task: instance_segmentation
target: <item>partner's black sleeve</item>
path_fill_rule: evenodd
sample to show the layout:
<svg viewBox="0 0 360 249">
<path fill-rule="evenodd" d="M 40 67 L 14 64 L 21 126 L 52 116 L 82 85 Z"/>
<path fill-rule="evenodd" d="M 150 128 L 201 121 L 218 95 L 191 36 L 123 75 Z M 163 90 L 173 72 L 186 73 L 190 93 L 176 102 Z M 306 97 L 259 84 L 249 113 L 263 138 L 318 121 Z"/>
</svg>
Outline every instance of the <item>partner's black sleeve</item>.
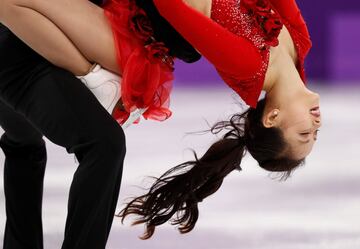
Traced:
<svg viewBox="0 0 360 249">
<path fill-rule="evenodd" d="M 21 65 L 29 63 L 32 64 L 36 64 L 45 60 L 45 59 L 34 51 L 24 43 L 16 36 L 6 27 L 0 23 L 0 68 L 2 69 L 13 66 L 17 65 Z"/>
</svg>

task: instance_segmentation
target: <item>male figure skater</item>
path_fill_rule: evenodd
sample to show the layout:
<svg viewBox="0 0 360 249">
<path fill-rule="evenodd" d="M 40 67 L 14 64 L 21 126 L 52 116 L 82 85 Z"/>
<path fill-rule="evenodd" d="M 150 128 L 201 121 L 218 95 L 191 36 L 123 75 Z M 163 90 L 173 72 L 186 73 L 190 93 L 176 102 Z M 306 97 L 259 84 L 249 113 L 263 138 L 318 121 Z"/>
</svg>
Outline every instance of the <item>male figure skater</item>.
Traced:
<svg viewBox="0 0 360 249">
<path fill-rule="evenodd" d="M 119 194 L 123 162 L 126 150 L 124 131 L 84 84 L 71 73 L 51 64 L 24 44 L 4 26 L 0 24 L 0 125 L 5 131 L 0 140 L 0 146 L 5 154 L 4 177 L 4 185 L 6 209 L 6 222 L 3 249 L 43 249 L 42 208 L 43 180 L 47 156 L 43 135 L 56 144 L 65 147 L 68 153 L 75 153 L 79 164 L 70 187 L 64 238 L 62 249 L 104 249 L 109 235 Z"/>
</svg>

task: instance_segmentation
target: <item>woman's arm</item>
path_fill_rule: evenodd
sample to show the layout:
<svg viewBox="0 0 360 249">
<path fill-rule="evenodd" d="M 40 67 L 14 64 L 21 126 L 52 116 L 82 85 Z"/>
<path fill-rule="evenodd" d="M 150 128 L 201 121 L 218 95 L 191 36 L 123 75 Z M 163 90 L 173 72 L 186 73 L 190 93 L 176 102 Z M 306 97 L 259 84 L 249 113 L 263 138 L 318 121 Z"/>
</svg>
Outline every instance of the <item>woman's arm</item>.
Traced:
<svg viewBox="0 0 360 249">
<path fill-rule="evenodd" d="M 309 33 L 305 22 L 297 5 L 295 0 L 269 0 L 273 8 L 278 12 L 280 16 L 284 19 L 294 28 L 304 35 L 308 37 L 309 37 Z"/>
<path fill-rule="evenodd" d="M 201 13 L 186 4 L 181 0 L 154 0 L 154 3 L 162 16 L 187 40 L 220 71 L 238 78 L 248 78 L 253 76 L 260 69 L 261 63 L 261 57 L 260 53 L 253 43 L 245 38 L 234 34 Z"/>
</svg>

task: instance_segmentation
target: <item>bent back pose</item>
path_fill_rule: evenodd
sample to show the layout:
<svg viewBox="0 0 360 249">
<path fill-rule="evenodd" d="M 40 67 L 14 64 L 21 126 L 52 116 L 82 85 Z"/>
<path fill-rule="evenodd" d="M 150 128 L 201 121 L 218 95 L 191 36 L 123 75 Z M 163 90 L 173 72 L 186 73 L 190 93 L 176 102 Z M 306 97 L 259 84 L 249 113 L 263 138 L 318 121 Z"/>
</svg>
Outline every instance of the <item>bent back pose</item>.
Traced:
<svg viewBox="0 0 360 249">
<path fill-rule="evenodd" d="M 304 162 L 305 158 L 312 150 L 321 123 L 319 107 L 319 95 L 309 90 L 305 85 L 303 62 L 311 46 L 309 35 L 304 21 L 294 0 L 241 0 L 208 0 L 204 1 L 160 0 L 149 1 L 137 0 L 139 6 L 155 6 L 157 10 L 181 35 L 214 65 L 222 78 L 251 107 L 242 114 L 236 114 L 228 121 L 215 125 L 214 130 L 231 129 L 223 139 L 213 145 L 200 161 L 188 162 L 171 170 L 156 182 L 148 194 L 137 198 L 127 206 L 123 215 L 134 213 L 144 216 L 139 222 L 146 223 L 148 229 L 145 237 L 151 236 L 156 225 L 164 223 L 180 210 L 186 212 L 176 221 L 184 226 L 180 227 L 183 232 L 191 231 L 196 221 L 197 213 L 197 202 L 215 191 L 220 187 L 223 177 L 232 170 L 239 167 L 244 150 L 249 151 L 263 169 L 289 173 Z M 142 22 L 143 13 L 134 5 L 134 1 L 122 0 L 109 0 L 100 8 L 86 1 L 76 1 L 69 5 L 67 1 L 15 0 L 1 0 L 3 10 L 0 14 L 0 20 L 37 51 L 53 62 L 73 69 L 74 74 L 80 74 L 87 70 L 91 63 L 86 64 L 86 60 L 93 61 L 122 76 L 121 95 L 126 113 L 136 108 L 148 108 L 143 117 L 164 120 L 172 114 L 168 109 L 168 100 L 172 75 L 172 54 L 154 39 L 151 28 L 146 21 Z M 67 48 L 70 56 L 75 48 L 79 49 L 76 58 L 85 69 L 78 68 L 73 61 L 64 60 L 56 50 L 59 46 Z M 185 164 L 194 166 L 181 176 L 168 178 L 168 173 L 182 169 Z M 261 89 L 266 91 L 266 98 L 257 102 Z M 54 34 L 58 38 L 44 43 L 49 34 Z M 112 44 L 112 46 L 102 46 L 94 42 L 96 36 L 101 44 Z M 36 25 L 27 21 L 36 17 Z M 89 25 L 92 16 L 97 22 Z M 162 213 L 168 208 L 169 213 Z M 13 18 L 17 15 L 24 18 Z"/>
<path fill-rule="evenodd" d="M 178 225 L 181 233 L 191 232 L 198 219 L 198 203 L 218 190 L 221 186 L 225 176 L 236 169 L 241 170 L 240 164 L 246 151 L 254 157 L 262 168 L 271 172 L 283 172 L 283 179 L 289 177 L 292 171 L 304 163 L 314 144 L 321 121 L 319 107 L 319 95 L 306 88 L 303 62 L 311 46 L 311 42 L 305 23 L 294 0 L 261 0 L 255 1 L 213 0 L 209 7 L 212 20 L 180 0 L 153 0 L 161 15 L 203 55 L 215 66 L 223 80 L 243 98 L 250 108 L 243 113 L 233 115 L 229 121 L 222 121 L 214 125 L 211 130 L 213 133 L 226 132 L 222 139 L 213 144 L 200 159 L 195 155 L 195 160 L 185 162 L 170 169 L 157 179 L 146 194 L 137 197 L 128 203 L 118 216 L 124 218 L 132 214 L 140 216 L 133 224 L 146 224 L 146 230 L 142 238 L 146 239 L 152 236 L 156 227 L 170 220 L 171 224 Z M 258 100 L 261 89 L 266 91 L 265 99 Z"/>
</svg>

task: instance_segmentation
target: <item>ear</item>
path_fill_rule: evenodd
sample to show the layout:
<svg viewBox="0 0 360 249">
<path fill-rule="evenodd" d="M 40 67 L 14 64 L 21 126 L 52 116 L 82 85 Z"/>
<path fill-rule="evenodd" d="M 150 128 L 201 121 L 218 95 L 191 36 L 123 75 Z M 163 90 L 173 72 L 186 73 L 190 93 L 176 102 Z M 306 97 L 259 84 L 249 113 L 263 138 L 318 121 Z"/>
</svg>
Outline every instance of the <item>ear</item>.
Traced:
<svg viewBox="0 0 360 249">
<path fill-rule="evenodd" d="M 262 121 L 264 126 L 267 128 L 269 128 L 274 127 L 277 123 L 278 117 L 280 112 L 279 109 L 273 109 L 265 113 L 264 113 Z"/>
</svg>

